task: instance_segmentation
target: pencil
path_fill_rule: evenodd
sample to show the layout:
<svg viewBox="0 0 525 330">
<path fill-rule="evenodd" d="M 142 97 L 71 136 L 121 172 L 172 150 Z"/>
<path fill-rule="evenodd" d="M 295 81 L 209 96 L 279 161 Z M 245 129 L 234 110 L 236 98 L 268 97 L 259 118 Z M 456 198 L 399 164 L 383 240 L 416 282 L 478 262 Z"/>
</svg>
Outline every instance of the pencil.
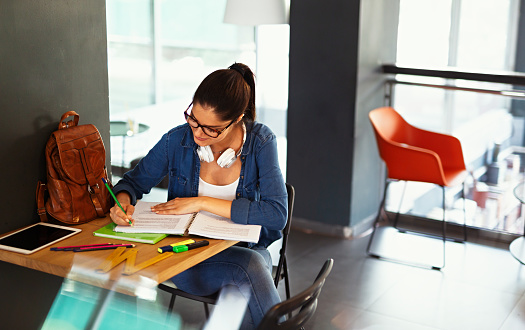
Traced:
<svg viewBox="0 0 525 330">
<path fill-rule="evenodd" d="M 50 248 L 50 250 L 55 251 L 66 251 L 80 248 L 91 247 L 104 246 L 113 245 L 113 243 L 101 243 L 97 244 L 80 245 L 74 246 L 68 246 L 54 247 Z"/>
<path fill-rule="evenodd" d="M 102 180 L 109 192 L 115 201 L 116 203 L 124 213 L 125 214 L 127 214 L 125 210 L 123 208 L 119 202 L 105 179 L 106 178 L 102 178 Z M 131 226 L 132 224 L 132 222 L 129 218 L 128 221 Z"/>
<path fill-rule="evenodd" d="M 133 244 L 124 244 L 118 245 L 120 244 L 114 244 L 116 245 L 112 245 L 93 247 L 88 247 L 75 249 L 72 251 L 77 252 L 94 251 L 112 249 L 116 249 L 120 247 L 131 248 L 132 248 L 136 246 Z"/>
</svg>

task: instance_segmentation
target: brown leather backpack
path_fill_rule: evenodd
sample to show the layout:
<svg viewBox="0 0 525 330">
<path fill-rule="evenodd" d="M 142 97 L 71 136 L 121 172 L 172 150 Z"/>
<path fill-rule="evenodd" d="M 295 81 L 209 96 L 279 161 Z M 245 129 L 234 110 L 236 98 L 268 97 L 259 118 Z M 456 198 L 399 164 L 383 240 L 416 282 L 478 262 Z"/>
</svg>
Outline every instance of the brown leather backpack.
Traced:
<svg viewBox="0 0 525 330">
<path fill-rule="evenodd" d="M 94 125 L 90 124 L 78 126 L 79 116 L 75 111 L 69 111 L 62 115 L 57 131 L 53 132 L 46 145 L 45 151 L 47 174 L 47 185 L 39 180 L 36 193 L 38 214 L 43 222 L 48 222 L 47 212 L 53 218 L 67 224 L 81 224 L 99 217 L 104 217 L 111 207 L 110 194 L 102 181 L 104 177 L 109 183 L 105 163 L 105 148 L 100 133 Z M 75 118 L 71 121 L 63 122 L 70 116 Z M 49 196 L 45 202 L 45 193 L 46 189 Z"/>
</svg>

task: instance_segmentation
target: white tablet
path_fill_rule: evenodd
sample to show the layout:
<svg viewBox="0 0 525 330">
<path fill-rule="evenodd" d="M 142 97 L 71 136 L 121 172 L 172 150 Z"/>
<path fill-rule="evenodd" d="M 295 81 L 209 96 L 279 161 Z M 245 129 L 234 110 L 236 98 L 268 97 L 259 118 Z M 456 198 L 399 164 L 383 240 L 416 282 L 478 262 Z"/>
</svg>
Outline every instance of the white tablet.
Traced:
<svg viewBox="0 0 525 330">
<path fill-rule="evenodd" d="M 10 234 L 0 237 L 0 249 L 7 250 L 24 254 L 30 254 L 53 244 L 59 241 L 67 238 L 80 232 L 81 229 L 45 223 L 41 222 L 25 227 Z"/>
</svg>

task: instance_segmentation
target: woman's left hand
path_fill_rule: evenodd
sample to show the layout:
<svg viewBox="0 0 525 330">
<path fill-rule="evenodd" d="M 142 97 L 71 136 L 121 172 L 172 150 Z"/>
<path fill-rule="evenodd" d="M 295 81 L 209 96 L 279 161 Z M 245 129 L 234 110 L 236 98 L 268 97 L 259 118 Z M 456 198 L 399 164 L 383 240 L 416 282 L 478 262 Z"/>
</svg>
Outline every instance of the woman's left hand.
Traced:
<svg viewBox="0 0 525 330">
<path fill-rule="evenodd" d="M 185 214 L 197 212 L 201 210 L 201 197 L 189 197 L 187 198 L 176 198 L 165 203 L 157 204 L 151 208 L 152 212 L 159 214 Z"/>
</svg>

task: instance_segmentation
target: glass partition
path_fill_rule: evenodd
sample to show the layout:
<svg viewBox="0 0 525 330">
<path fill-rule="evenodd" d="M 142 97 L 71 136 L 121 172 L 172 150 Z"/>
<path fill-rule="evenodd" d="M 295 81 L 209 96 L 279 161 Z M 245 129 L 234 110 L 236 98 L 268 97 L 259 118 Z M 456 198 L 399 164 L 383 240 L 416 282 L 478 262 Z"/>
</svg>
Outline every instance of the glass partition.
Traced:
<svg viewBox="0 0 525 330">
<path fill-rule="evenodd" d="M 524 123 L 523 117 L 513 116 L 511 109 L 511 98 L 476 92 L 396 84 L 392 104 L 409 123 L 420 128 L 454 135 L 462 142 L 467 167 L 471 172 L 467 186 L 467 225 L 488 229 L 521 234 L 523 230 L 521 205 L 512 193 L 512 189 L 523 179 L 524 161 L 523 151 Z M 494 1 L 490 0 L 449 0 L 443 1 L 421 0 L 401 0 L 397 50 L 397 65 L 412 68 L 457 68 L 461 71 L 480 72 L 513 71 L 519 0 Z M 414 190 L 408 189 L 401 211 L 420 216 L 438 219 L 442 217 L 440 191 L 424 184 L 413 184 Z M 510 85 L 465 80 L 410 76 L 397 74 L 394 79 L 401 81 L 491 90 L 510 90 L 514 87 Z M 447 197 L 449 206 L 454 210 L 449 212 L 452 221 L 463 223 L 462 202 L 456 198 L 460 191 L 452 189 Z M 397 187 L 391 185 L 390 200 L 386 209 L 395 212 L 399 209 L 399 197 L 403 193 L 402 184 Z"/>
</svg>

